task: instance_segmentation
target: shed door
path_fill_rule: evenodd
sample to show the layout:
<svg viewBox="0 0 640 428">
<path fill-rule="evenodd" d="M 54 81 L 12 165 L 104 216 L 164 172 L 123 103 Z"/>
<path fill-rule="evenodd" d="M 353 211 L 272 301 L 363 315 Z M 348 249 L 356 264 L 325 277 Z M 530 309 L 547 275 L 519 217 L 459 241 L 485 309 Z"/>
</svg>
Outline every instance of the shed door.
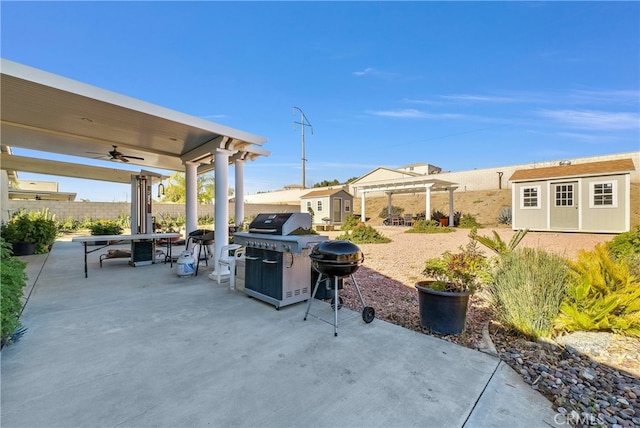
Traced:
<svg viewBox="0 0 640 428">
<path fill-rule="evenodd" d="M 342 223 L 342 198 L 334 198 L 333 201 L 333 216 L 332 221 L 335 223 Z"/>
<path fill-rule="evenodd" d="M 550 228 L 573 229 L 578 229 L 579 223 L 578 197 L 578 181 L 572 181 L 566 182 L 552 183 L 552 191 L 550 194 Z"/>
</svg>

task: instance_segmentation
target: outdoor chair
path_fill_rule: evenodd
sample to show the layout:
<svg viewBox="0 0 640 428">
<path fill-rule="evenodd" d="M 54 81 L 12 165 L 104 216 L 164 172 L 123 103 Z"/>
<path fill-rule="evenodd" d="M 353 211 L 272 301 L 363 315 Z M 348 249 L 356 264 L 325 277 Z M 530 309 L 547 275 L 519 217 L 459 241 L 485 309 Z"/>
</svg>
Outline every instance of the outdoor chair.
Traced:
<svg viewBox="0 0 640 428">
<path fill-rule="evenodd" d="M 403 220 L 404 227 L 405 226 L 412 226 L 413 224 L 413 219 L 412 214 L 405 214 Z"/>
<path fill-rule="evenodd" d="M 231 244 L 222 247 L 219 259 L 215 270 L 217 283 L 221 284 L 222 268 L 224 266 L 228 266 L 230 273 L 230 289 L 235 289 L 236 261 L 244 257 L 244 247 L 238 244 Z M 229 253 L 233 251 L 233 255 Z"/>
</svg>

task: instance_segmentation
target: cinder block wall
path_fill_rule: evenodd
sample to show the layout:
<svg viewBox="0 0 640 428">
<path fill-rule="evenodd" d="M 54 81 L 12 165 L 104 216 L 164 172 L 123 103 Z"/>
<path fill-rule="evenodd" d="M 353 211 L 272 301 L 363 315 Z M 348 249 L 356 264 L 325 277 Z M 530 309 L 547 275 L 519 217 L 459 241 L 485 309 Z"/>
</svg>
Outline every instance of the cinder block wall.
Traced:
<svg viewBox="0 0 640 428">
<path fill-rule="evenodd" d="M 72 201 L 25 200 L 9 200 L 8 209 L 11 213 L 21 210 L 31 211 L 46 208 L 55 215 L 57 220 L 61 221 L 70 217 L 82 221 L 87 217 L 93 220 L 104 219 L 117 219 L 121 214 L 130 215 L 131 210 L 129 202 L 94 202 Z M 266 204 L 245 204 L 245 219 L 250 219 L 261 213 L 299 212 L 299 205 Z M 185 206 L 181 204 L 153 203 L 153 214 L 158 219 L 163 215 L 169 215 L 173 216 L 185 214 Z M 208 215 L 214 217 L 214 206 L 209 204 L 198 206 L 198 216 Z M 229 215 L 233 218 L 235 211 L 235 203 L 229 203 Z"/>
</svg>

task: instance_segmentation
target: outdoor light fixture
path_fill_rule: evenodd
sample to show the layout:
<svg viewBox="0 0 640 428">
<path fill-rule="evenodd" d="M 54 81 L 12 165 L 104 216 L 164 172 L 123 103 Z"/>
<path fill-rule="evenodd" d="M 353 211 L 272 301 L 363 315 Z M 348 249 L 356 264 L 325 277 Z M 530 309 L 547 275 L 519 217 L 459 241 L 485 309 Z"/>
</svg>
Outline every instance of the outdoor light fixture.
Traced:
<svg viewBox="0 0 640 428">
<path fill-rule="evenodd" d="M 159 183 L 158 186 L 158 197 L 164 196 L 165 194 L 165 188 L 163 184 L 164 183 Z"/>
</svg>

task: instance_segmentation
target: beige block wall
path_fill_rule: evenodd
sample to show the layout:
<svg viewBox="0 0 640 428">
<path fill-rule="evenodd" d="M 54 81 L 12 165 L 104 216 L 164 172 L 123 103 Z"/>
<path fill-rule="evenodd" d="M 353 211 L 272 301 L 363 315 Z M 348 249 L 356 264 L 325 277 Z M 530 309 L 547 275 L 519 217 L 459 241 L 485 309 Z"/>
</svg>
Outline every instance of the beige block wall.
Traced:
<svg viewBox="0 0 640 428">
<path fill-rule="evenodd" d="M 81 221 L 88 217 L 94 220 L 103 219 L 117 219 L 121 214 L 130 215 L 130 204 L 125 202 L 100 202 L 29 200 L 9 200 L 7 209 L 3 208 L 3 212 L 12 213 L 21 210 L 40 210 L 46 207 L 60 221 L 70 217 Z M 292 205 L 278 204 L 245 204 L 245 219 L 250 219 L 261 213 L 299 212 L 300 208 L 299 204 Z M 161 215 L 169 215 L 173 216 L 185 214 L 185 206 L 180 204 L 153 203 L 153 214 L 159 219 Z M 210 204 L 202 204 L 197 207 L 199 216 L 208 215 L 214 218 L 214 206 Z M 235 203 L 229 203 L 229 215 L 233 217 L 235 210 Z"/>
</svg>

